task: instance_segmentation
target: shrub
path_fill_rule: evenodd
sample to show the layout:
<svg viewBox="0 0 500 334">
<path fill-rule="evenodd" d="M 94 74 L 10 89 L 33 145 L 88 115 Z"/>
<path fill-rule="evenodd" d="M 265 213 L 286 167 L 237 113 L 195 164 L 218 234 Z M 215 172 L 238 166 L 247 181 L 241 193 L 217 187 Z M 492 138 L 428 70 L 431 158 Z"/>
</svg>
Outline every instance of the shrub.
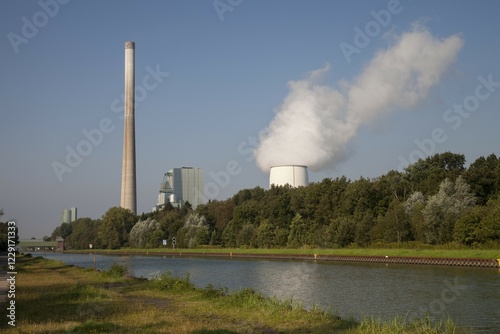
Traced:
<svg viewBox="0 0 500 334">
<path fill-rule="evenodd" d="M 124 277 L 128 274 L 128 270 L 129 272 L 127 265 L 115 263 L 111 265 L 111 266 L 108 270 L 104 271 L 105 274 L 111 277 L 116 278 L 120 278 Z"/>
<path fill-rule="evenodd" d="M 204 297 L 209 298 L 213 298 L 213 299 L 226 296 L 228 292 L 228 289 L 224 287 L 217 287 L 211 284 L 208 284 L 206 288 L 202 290 L 202 293 Z"/>
<path fill-rule="evenodd" d="M 190 280 L 190 275 L 188 272 L 185 279 L 180 278 L 172 276 L 171 272 L 167 272 L 156 276 L 151 278 L 151 283 L 152 281 L 153 286 L 161 290 L 187 291 L 195 290 L 195 286 Z"/>
</svg>

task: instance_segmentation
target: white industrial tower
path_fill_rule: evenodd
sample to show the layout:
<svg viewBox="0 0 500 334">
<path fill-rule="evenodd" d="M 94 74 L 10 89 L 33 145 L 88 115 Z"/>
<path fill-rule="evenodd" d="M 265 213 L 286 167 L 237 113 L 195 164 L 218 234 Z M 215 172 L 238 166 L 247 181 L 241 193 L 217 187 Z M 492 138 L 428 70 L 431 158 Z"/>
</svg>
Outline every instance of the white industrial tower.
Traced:
<svg viewBox="0 0 500 334">
<path fill-rule="evenodd" d="M 125 44 L 125 80 L 124 123 L 124 139 L 123 146 L 122 169 L 121 196 L 121 207 L 131 210 L 136 215 L 136 173 L 135 140 L 135 112 L 134 108 L 135 100 L 135 42 L 126 41 Z"/>
</svg>

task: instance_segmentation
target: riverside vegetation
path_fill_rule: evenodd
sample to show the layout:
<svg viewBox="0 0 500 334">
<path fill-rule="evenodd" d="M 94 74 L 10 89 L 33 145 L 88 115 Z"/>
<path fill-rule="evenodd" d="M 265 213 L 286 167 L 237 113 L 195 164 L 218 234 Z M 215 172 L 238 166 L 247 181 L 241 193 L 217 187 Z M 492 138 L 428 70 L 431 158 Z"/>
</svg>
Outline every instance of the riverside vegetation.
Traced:
<svg viewBox="0 0 500 334">
<path fill-rule="evenodd" d="M 67 249 L 88 249 L 91 243 L 94 249 L 143 248 L 162 248 L 162 240 L 171 240 L 175 236 L 178 248 L 196 248 L 202 246 L 226 248 L 242 248 L 337 249 L 359 247 L 379 248 L 384 245 L 414 245 L 418 248 L 439 247 L 461 249 L 500 249 L 500 159 L 493 154 L 485 158 L 481 157 L 465 168 L 465 159 L 463 155 L 446 152 L 416 162 L 408 166 L 404 172 L 390 171 L 384 175 L 373 179 L 363 178 L 353 181 L 341 177 L 310 184 L 306 187 L 271 187 L 268 191 L 259 187 L 241 190 L 231 198 L 223 201 L 210 201 L 194 209 L 187 203 L 181 208 L 175 208 L 168 204 L 162 210 L 137 216 L 128 210 L 116 207 L 111 208 L 99 219 L 82 218 L 70 223 L 63 223 L 54 230 L 51 237 L 54 241 L 57 236 L 64 237 Z"/>
<path fill-rule="evenodd" d="M 210 285 L 204 288 L 195 288 L 188 276 L 184 278 L 175 278 L 168 273 L 158 274 L 147 279 L 128 277 L 126 267 L 116 264 L 102 272 L 65 265 L 61 262 L 26 255 L 17 257 L 16 317 L 18 321 L 15 328 L 0 327 L 0 332 L 17 333 L 179 333 L 208 334 L 253 333 L 403 333 L 461 333 L 460 329 L 451 322 L 432 324 L 425 319 L 411 322 L 399 318 L 385 324 L 377 319 L 365 319 L 360 324 L 351 319 L 341 319 L 330 312 L 314 308 L 307 310 L 291 300 L 281 300 L 265 297 L 248 288 L 229 294 L 225 288 Z"/>
<path fill-rule="evenodd" d="M 147 255 L 162 254 L 177 255 L 190 254 L 197 255 L 224 254 L 229 257 L 234 254 L 257 255 L 268 255 L 271 257 L 274 255 L 312 255 L 316 254 L 321 255 L 356 256 L 378 256 L 401 257 L 418 257 L 441 258 L 466 258 L 496 259 L 500 257 L 500 252 L 496 249 L 455 249 L 456 245 L 444 245 L 438 246 L 420 245 L 412 243 L 403 243 L 401 244 L 387 244 L 382 248 L 353 248 L 331 249 L 310 249 L 306 248 L 296 249 L 281 248 L 277 249 L 230 248 L 211 248 L 203 247 L 187 249 L 151 248 L 124 248 L 113 250 L 81 250 L 67 251 L 70 253 L 92 253 L 116 255 L 127 254 L 140 254 Z M 391 246 L 395 248 L 386 248 Z"/>
</svg>

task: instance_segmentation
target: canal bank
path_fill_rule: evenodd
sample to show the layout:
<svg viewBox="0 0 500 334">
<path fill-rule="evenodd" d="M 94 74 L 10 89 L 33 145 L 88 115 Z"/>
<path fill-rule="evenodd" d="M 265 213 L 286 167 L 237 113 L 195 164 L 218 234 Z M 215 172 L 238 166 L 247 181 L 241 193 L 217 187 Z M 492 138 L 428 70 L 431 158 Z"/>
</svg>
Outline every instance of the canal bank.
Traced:
<svg viewBox="0 0 500 334">
<path fill-rule="evenodd" d="M 334 255 L 314 253 L 310 254 L 255 253 L 233 252 L 194 251 L 184 250 L 179 251 L 121 250 L 94 250 L 90 251 L 71 251 L 71 253 L 79 253 L 86 254 L 88 253 L 106 255 L 130 255 L 163 256 L 194 257 L 240 258 L 257 259 L 297 260 L 318 261 L 347 262 L 367 262 L 393 264 L 434 265 L 473 267 L 500 268 L 500 258 L 496 259 L 474 258 L 429 257 L 403 256 L 373 256 L 351 255 Z"/>
<path fill-rule="evenodd" d="M 114 264 L 126 265 L 131 276 L 147 278 L 156 277 L 162 273 L 169 273 L 175 277 L 187 277 L 198 287 L 223 287 L 232 293 L 251 288 L 267 297 L 276 297 L 280 300 L 293 300 L 308 309 L 318 308 L 331 311 L 340 317 L 360 321 L 368 316 L 388 323 L 398 316 L 402 319 L 423 319 L 430 317 L 433 321 L 446 321 L 449 317 L 458 325 L 483 333 L 499 333 L 500 321 L 496 312 L 500 307 L 500 284 L 498 268 L 399 264 L 390 263 L 278 259 L 268 258 L 242 258 L 225 256 L 215 257 L 186 256 L 184 252 L 180 256 L 164 255 L 160 256 L 124 254 L 120 255 L 74 254 L 46 253 L 45 257 L 76 266 L 106 271 Z"/>
<path fill-rule="evenodd" d="M 204 289 L 197 288 L 187 279 L 179 279 L 166 275 L 153 280 L 147 280 L 117 275 L 115 270 L 93 271 L 71 266 L 65 266 L 57 261 L 51 261 L 38 257 L 18 257 L 20 271 L 18 322 L 15 328 L 8 328 L 5 323 L 0 323 L 0 333 L 178 333 L 182 334 L 205 333 L 266 333 L 270 334 L 285 333 L 356 333 L 357 323 L 343 320 L 333 314 L 319 310 L 306 311 L 294 303 L 264 297 L 250 290 L 245 290 L 232 295 L 219 288 L 211 287 Z"/>
</svg>

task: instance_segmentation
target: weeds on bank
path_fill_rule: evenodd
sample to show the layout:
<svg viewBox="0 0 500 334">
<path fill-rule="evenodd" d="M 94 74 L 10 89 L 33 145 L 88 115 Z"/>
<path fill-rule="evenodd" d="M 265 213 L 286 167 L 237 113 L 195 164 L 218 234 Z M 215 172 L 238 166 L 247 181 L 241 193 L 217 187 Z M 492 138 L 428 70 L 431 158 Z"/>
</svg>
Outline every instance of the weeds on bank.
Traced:
<svg viewBox="0 0 500 334">
<path fill-rule="evenodd" d="M 409 321 L 404 318 L 397 317 L 388 322 L 384 322 L 379 319 L 373 318 L 365 318 L 359 325 L 348 332 L 350 334 L 371 334 L 375 333 L 386 334 L 398 334 L 402 333 L 415 334 L 446 334 L 471 333 L 469 330 L 458 328 L 451 319 L 434 323 L 428 318 Z"/>
<path fill-rule="evenodd" d="M 425 319 L 408 320 L 397 317 L 388 322 L 373 318 L 368 318 L 359 323 L 352 319 L 342 320 L 331 313 L 315 307 L 307 311 L 300 304 L 291 300 L 283 300 L 273 297 L 266 297 L 252 289 L 243 289 L 233 293 L 229 293 L 227 288 L 214 286 L 210 284 L 205 288 L 196 288 L 191 282 L 189 273 L 183 278 L 174 277 L 170 272 L 157 275 L 151 280 L 154 287 L 163 291 L 180 292 L 193 292 L 196 296 L 192 299 L 199 300 L 203 299 L 209 300 L 212 308 L 220 310 L 231 310 L 232 314 L 237 311 L 239 315 L 243 315 L 247 312 L 254 314 L 266 314 L 271 322 L 277 327 L 288 318 L 298 318 L 305 315 L 309 320 L 314 319 L 324 324 L 331 324 L 322 327 L 317 332 L 329 333 L 332 329 L 343 331 L 349 334 L 371 334 L 375 333 L 390 334 L 406 333 L 411 334 L 447 334 L 470 333 L 470 331 L 458 328 L 451 319 L 443 322 L 433 323 L 429 318 Z"/>
<path fill-rule="evenodd" d="M 122 278 L 128 275 L 129 271 L 128 267 L 123 264 L 113 263 L 108 270 L 103 271 L 104 274 L 110 277 L 115 278 Z"/>
<path fill-rule="evenodd" d="M 191 282 L 190 277 L 190 273 L 187 274 L 185 279 L 179 278 L 172 276 L 171 272 L 167 272 L 165 273 L 157 274 L 150 278 L 153 287 L 160 290 L 170 290 L 179 292 L 186 291 L 193 291 L 197 290 L 193 283 Z"/>
<path fill-rule="evenodd" d="M 297 302 L 266 297 L 251 289 L 245 289 L 232 293 L 226 288 L 209 285 L 203 289 L 195 287 L 189 274 L 182 278 L 174 277 L 170 272 L 154 275 L 148 280 L 127 278 L 128 268 L 120 264 L 114 265 L 107 270 L 99 272 L 89 269 L 69 267 L 60 262 L 36 258 L 21 257 L 16 263 L 22 272 L 19 276 L 19 294 L 16 299 L 19 323 L 15 330 L 20 333 L 173 333 L 339 333 L 401 333 L 444 334 L 459 333 L 451 322 L 437 327 L 425 322 L 407 323 L 398 319 L 387 324 L 373 319 L 364 320 L 360 325 L 351 319 L 343 320 L 329 312 L 316 308 L 307 311 Z"/>
</svg>

